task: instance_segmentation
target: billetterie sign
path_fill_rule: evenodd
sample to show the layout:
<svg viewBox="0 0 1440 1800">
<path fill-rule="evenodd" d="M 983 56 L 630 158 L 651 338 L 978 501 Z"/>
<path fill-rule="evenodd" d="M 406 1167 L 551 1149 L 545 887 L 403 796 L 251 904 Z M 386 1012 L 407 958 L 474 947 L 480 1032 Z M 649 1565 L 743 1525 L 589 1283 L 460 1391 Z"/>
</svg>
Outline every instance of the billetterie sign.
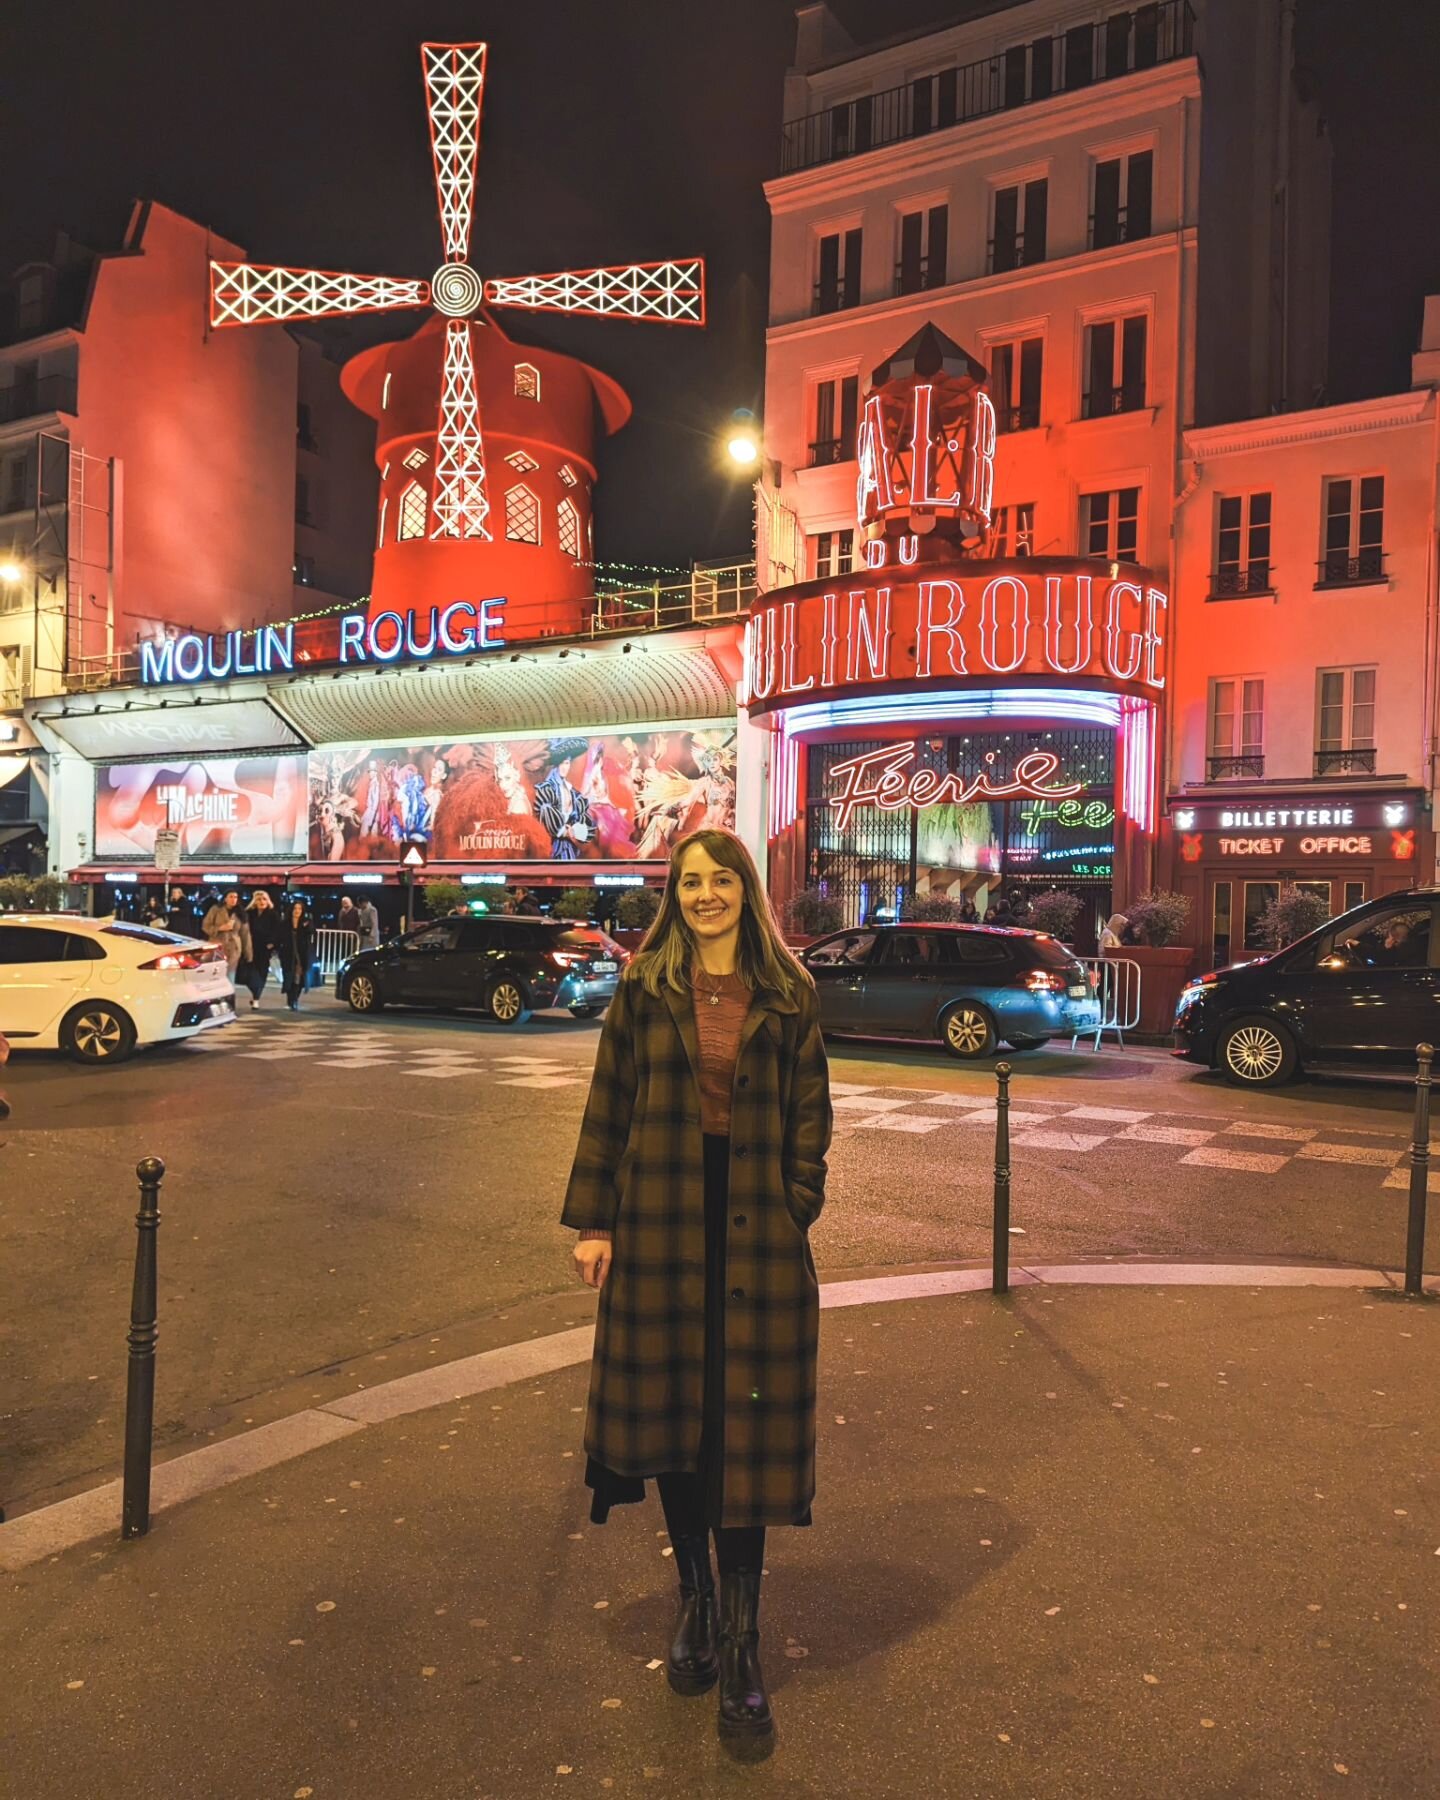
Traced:
<svg viewBox="0 0 1440 1800">
<path fill-rule="evenodd" d="M 407 614 L 389 611 L 372 616 L 362 611 L 338 617 L 338 663 L 362 665 L 472 654 L 504 647 L 499 611 L 506 603 L 505 597 L 489 597 L 478 602 L 456 602 Z M 141 644 L 141 680 L 147 686 L 292 673 L 297 665 L 294 622 L 245 632 L 203 635 L 193 633 Z"/>
</svg>

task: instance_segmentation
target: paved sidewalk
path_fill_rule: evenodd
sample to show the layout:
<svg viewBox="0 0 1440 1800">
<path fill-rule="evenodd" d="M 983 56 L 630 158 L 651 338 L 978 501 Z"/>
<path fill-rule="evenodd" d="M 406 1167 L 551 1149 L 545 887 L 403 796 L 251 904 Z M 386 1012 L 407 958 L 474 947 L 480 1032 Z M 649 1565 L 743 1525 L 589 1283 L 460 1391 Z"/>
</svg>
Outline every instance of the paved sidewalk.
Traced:
<svg viewBox="0 0 1440 1800">
<path fill-rule="evenodd" d="M 580 1360 L 543 1374 L 386 1419 L 382 1389 L 353 1399 L 375 1419 L 306 1454 L 159 1512 L 148 1539 L 124 1546 L 111 1534 L 0 1577 L 0 1650 L 7 1673 L 4 1791 L 31 1800 L 165 1795 L 168 1800 L 505 1800 L 599 1792 L 679 1800 L 744 1791 L 866 1800 L 1049 1800 L 1429 1795 L 1440 1789 L 1440 1430 L 1432 1403 L 1440 1374 L 1440 1309 L 1347 1286 L 1177 1285 L 1110 1265 L 1091 1283 L 1034 1282 L 1000 1303 L 984 1292 L 879 1300 L 904 1284 L 827 1283 L 821 1336 L 819 1476 L 814 1529 L 769 1532 L 760 1643 L 779 1731 L 762 1766 L 736 1767 L 715 1738 L 715 1696 L 681 1700 L 663 1678 L 675 1580 L 657 1497 L 589 1525 L 580 1433 L 588 1366 Z"/>
</svg>

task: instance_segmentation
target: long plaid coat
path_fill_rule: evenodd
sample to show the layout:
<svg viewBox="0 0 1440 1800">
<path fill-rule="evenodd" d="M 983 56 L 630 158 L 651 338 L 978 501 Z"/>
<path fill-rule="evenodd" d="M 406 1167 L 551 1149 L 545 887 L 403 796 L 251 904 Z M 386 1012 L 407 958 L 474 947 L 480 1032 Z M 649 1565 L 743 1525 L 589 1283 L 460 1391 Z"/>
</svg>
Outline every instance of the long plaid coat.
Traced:
<svg viewBox="0 0 1440 1800">
<path fill-rule="evenodd" d="M 613 1259 L 600 1294 L 584 1442 L 588 1455 L 617 1474 L 638 1477 L 697 1468 L 701 1437 L 704 1363 L 705 1231 L 698 1047 L 691 996 L 664 989 L 657 1000 L 627 974 L 609 1006 L 562 1216 L 564 1226 L 613 1231 Z M 758 990 L 743 1025 L 732 1093 L 726 1278 L 723 1526 L 792 1525 L 804 1515 L 814 1495 L 818 1282 L 806 1233 L 822 1210 L 832 1112 L 816 995 L 807 987 L 798 1004 Z"/>
</svg>

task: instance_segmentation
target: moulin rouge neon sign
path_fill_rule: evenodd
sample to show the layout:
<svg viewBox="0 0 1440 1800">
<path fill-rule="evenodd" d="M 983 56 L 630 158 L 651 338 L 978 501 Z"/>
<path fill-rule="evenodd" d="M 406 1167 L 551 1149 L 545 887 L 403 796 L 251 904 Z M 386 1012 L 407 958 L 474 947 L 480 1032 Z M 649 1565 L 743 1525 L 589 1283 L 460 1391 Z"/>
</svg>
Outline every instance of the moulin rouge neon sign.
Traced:
<svg viewBox="0 0 1440 1800">
<path fill-rule="evenodd" d="M 996 417 L 990 397 L 980 390 L 968 395 L 965 417 L 937 418 L 934 384 L 920 383 L 909 392 L 903 412 L 894 397 L 878 390 L 867 398 L 857 440 L 857 515 L 861 527 L 902 514 L 950 515 L 988 528 L 993 494 Z M 911 415 L 908 448 L 903 445 L 904 411 Z"/>
<path fill-rule="evenodd" d="M 899 743 L 834 764 L 829 773 L 841 781 L 839 793 L 828 796 L 828 804 L 836 810 L 835 830 L 843 833 L 856 809 L 868 805 L 889 811 L 947 803 L 957 805 L 1019 797 L 1050 801 L 1070 799 L 1084 791 L 1084 782 L 1055 781 L 1061 765 L 1056 753 L 1036 750 L 1023 755 L 1015 762 L 1013 777 L 997 781 L 989 771 L 997 756 L 993 751 L 985 756 L 986 768 L 969 780 L 954 771 L 922 767 L 906 775 L 903 771 L 916 755 L 912 743 Z"/>
</svg>

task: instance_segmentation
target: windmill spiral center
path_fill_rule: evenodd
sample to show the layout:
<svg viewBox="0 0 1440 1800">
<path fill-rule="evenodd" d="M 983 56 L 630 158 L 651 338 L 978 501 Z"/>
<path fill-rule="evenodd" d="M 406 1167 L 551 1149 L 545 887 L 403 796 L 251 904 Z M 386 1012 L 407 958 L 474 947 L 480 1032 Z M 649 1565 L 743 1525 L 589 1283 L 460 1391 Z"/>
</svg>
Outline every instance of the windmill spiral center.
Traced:
<svg viewBox="0 0 1440 1800">
<path fill-rule="evenodd" d="M 438 312 L 449 317 L 463 317 L 475 313 L 483 300 L 483 283 L 475 271 L 465 263 L 445 263 L 434 275 L 430 284 L 432 301 Z"/>
</svg>

